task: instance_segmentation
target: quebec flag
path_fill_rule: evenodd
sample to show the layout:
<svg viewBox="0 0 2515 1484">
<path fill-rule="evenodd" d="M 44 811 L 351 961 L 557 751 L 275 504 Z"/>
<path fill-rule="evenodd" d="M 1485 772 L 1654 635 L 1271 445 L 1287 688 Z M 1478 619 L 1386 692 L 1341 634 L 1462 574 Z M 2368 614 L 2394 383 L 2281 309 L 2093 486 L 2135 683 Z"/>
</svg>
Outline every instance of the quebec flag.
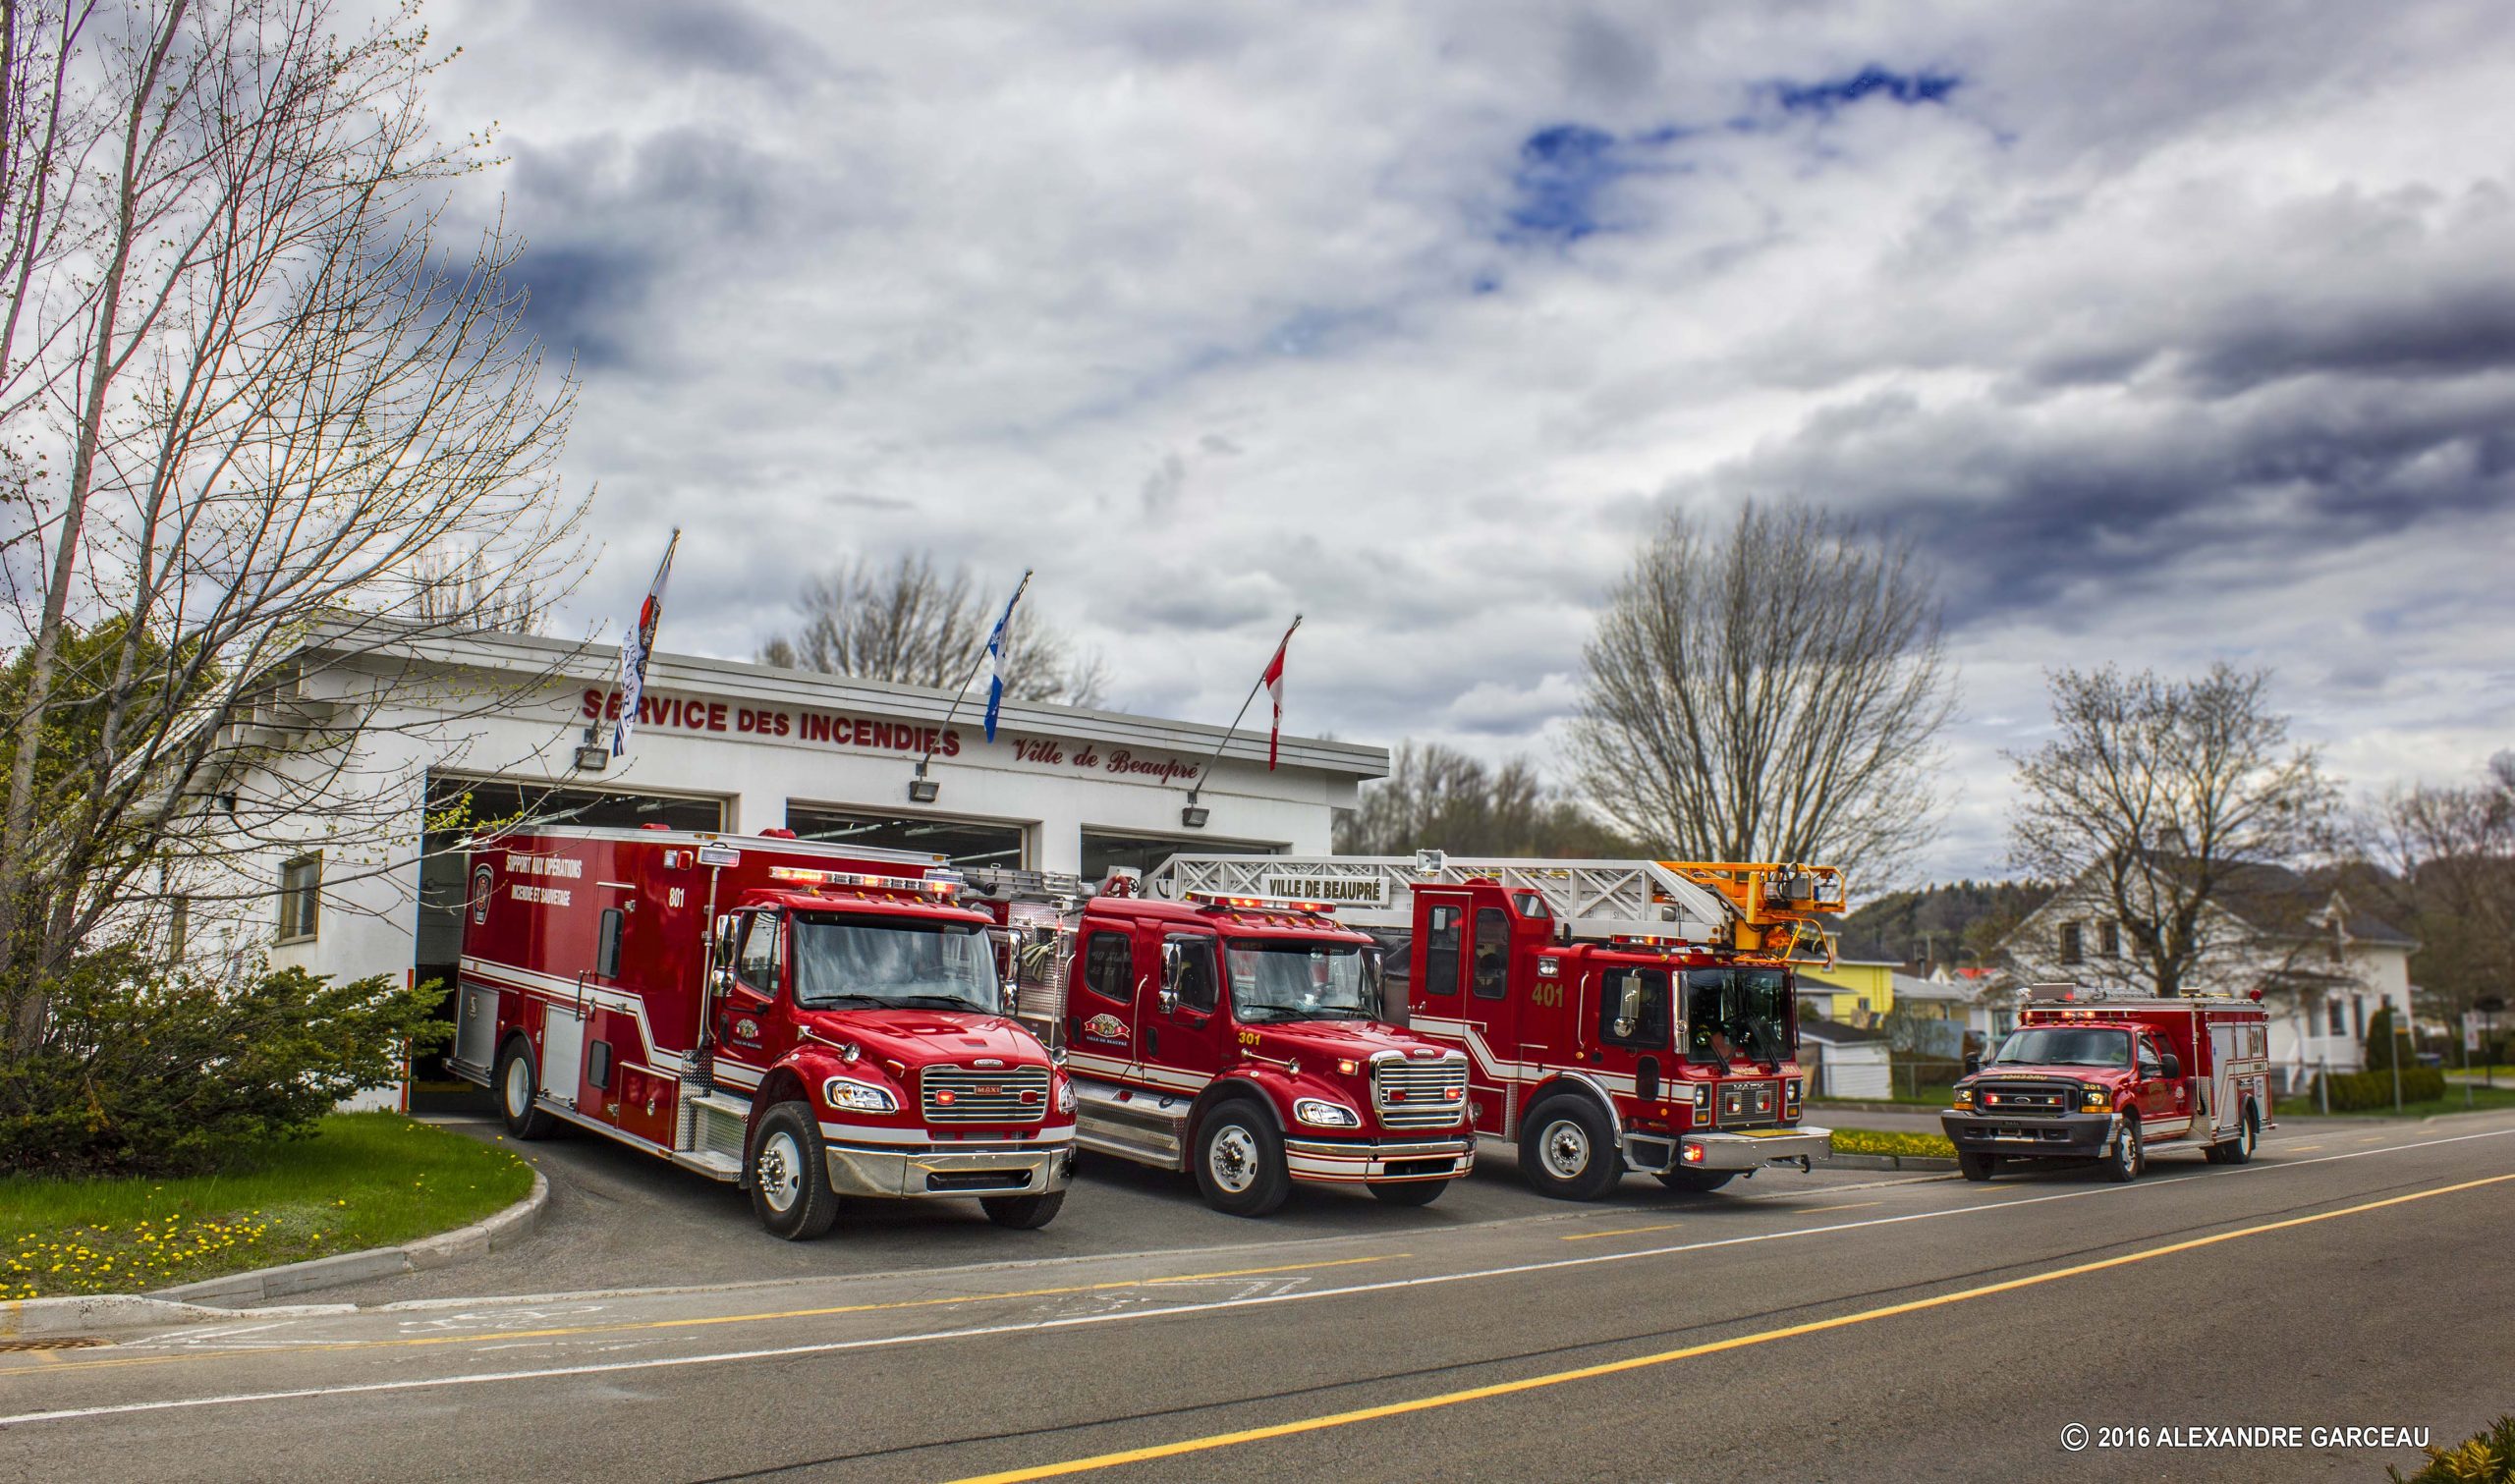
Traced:
<svg viewBox="0 0 2515 1484">
<path fill-rule="evenodd" d="M 1009 621 L 1022 593 L 1018 588 L 992 632 L 986 646 L 991 673 L 989 693 L 984 715 L 984 734 L 987 741 L 993 742 L 996 736 L 1000 706 L 1005 687 L 1004 679 Z"/>
</svg>

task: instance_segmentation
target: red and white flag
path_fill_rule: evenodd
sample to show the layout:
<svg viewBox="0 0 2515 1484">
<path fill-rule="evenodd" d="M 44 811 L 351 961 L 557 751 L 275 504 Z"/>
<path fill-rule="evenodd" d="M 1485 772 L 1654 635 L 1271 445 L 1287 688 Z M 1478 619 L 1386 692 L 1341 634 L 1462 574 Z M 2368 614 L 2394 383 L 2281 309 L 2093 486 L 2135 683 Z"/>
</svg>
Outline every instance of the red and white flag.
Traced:
<svg viewBox="0 0 2515 1484">
<path fill-rule="evenodd" d="M 624 754 L 640 709 L 646 673 L 660 620 L 665 589 L 680 531 L 676 525 L 672 531 L 666 551 L 641 606 L 637 620 L 622 637 L 619 684 L 621 706 L 612 743 L 614 757 Z"/>
<path fill-rule="evenodd" d="M 1269 747 L 1269 772 L 1276 769 L 1283 702 L 1283 686 L 1285 661 L 1292 631 L 1288 631 L 1261 677 L 1261 683 L 1272 698 L 1273 714 Z"/>
</svg>

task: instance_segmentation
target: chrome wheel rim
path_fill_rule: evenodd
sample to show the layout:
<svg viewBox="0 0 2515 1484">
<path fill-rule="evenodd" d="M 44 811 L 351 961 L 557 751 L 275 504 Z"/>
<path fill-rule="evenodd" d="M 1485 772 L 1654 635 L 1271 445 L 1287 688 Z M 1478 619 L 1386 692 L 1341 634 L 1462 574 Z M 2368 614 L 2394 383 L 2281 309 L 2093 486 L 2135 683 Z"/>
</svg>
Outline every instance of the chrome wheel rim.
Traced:
<svg viewBox="0 0 2515 1484">
<path fill-rule="evenodd" d="M 803 1181 L 802 1152 L 793 1135 L 780 1129 L 764 1140 L 756 1159 L 754 1172 L 758 1186 L 770 1209 L 781 1214 L 793 1208 L 801 1192 Z"/>
<path fill-rule="evenodd" d="M 1216 1185 L 1225 1191 L 1236 1194 L 1246 1191 L 1256 1181 L 1258 1166 L 1258 1150 L 1254 1135 L 1244 1127 L 1233 1124 L 1217 1133 L 1209 1145 L 1208 1170 Z"/>
<path fill-rule="evenodd" d="M 509 1117 L 521 1120 L 530 1110 L 531 1087 L 531 1069 L 521 1056 L 510 1060 L 504 1081 L 504 1099 Z"/>
<path fill-rule="evenodd" d="M 1559 1180 L 1575 1180 L 1585 1172 L 1591 1160 L 1591 1143 L 1585 1128 L 1576 1122 L 1568 1119 L 1553 1123 L 1544 1129 L 1539 1140 L 1540 1163 L 1548 1175 Z"/>
</svg>

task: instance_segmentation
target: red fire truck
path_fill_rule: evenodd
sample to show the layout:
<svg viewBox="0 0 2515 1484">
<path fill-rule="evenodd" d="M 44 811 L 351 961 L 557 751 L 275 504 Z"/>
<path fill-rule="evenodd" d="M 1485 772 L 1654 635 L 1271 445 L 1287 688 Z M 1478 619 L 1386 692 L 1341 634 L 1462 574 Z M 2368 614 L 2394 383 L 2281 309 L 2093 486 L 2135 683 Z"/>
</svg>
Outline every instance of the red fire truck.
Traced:
<svg viewBox="0 0 2515 1484">
<path fill-rule="evenodd" d="M 989 917 L 955 904 L 958 881 L 937 856 L 808 845 L 781 831 L 751 838 L 656 829 L 543 828 L 494 839 L 472 852 L 452 1067 L 495 1093 L 508 1126 L 520 1138 L 542 1137 L 562 1123 L 590 1129 L 707 1177 L 745 1186 L 764 1227 L 792 1240 L 826 1233 L 844 1196 L 977 1198 L 998 1226 L 1040 1228 L 1057 1214 L 1073 1166 L 1074 1092 L 1032 1032 L 1008 1017 Z"/>
<path fill-rule="evenodd" d="M 2140 1176 L 2151 1147 L 2201 1148 L 2210 1163 L 2242 1165 L 2251 1160 L 2262 1129 L 2270 1127 L 2266 1014 L 2258 1002 L 2220 997 L 2139 997 L 2071 985 L 2032 986 L 2019 1024 L 1986 1062 L 1974 1057 L 1941 1121 L 1968 1181 L 1987 1181 L 2004 1162 L 2023 1159 L 2096 1158 L 2109 1179 L 2126 1182 Z"/>
<path fill-rule="evenodd" d="M 1826 945 L 1816 915 L 1843 909 L 1842 875 L 1832 868 L 1754 864 L 1462 858 L 1427 850 L 1412 857 L 1175 856 L 1156 871 L 1151 889 L 1183 893 L 1288 893 L 1337 903 L 1342 920 L 1373 930 L 1384 950 L 1391 1004 L 1406 1004 L 1408 1026 L 1469 1054 L 1469 1114 L 1477 1133 L 1518 1142 L 1522 1174 L 1539 1193 L 1575 1201 L 1602 1198 L 1628 1171 L 1651 1174 L 1672 1189 L 1706 1192 L 1757 1169 L 1788 1165 L 1804 1172 L 1831 1156 L 1830 1130 L 1800 1125 L 1803 1080 L 1797 1061 L 1795 953 Z"/>
<path fill-rule="evenodd" d="M 1327 905 L 1308 900 L 1190 893 L 1178 902 L 1139 898 L 1122 875 L 1095 889 L 1069 877 L 973 870 L 970 899 L 991 909 L 1010 937 L 1024 1017 L 1060 1049 L 1080 1104 L 1077 1142 L 1086 1149 L 1164 1169 L 1192 1171 L 1207 1203 L 1229 1215 L 1263 1216 L 1283 1204 L 1294 1182 L 1363 1185 L 1387 1204 L 1424 1206 L 1472 1169 L 1476 1142 L 1465 1127 L 1466 1059 L 1456 1050 L 1378 1021 L 1368 937 L 1337 924 Z"/>
</svg>

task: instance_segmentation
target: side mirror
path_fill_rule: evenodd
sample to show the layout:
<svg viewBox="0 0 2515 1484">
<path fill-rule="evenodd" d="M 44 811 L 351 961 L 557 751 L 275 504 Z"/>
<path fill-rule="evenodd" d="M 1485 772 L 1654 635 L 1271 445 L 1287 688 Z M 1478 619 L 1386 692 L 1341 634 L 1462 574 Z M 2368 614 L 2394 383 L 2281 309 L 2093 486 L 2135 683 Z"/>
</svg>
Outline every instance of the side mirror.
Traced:
<svg viewBox="0 0 2515 1484">
<path fill-rule="evenodd" d="M 1624 978 L 1618 1004 L 1615 1032 L 1618 1037 L 1630 1037 L 1638 1024 L 1641 1011 L 1642 981 L 1639 974 L 1629 972 Z"/>
<path fill-rule="evenodd" d="M 1964 1072 L 1969 1075 L 1980 1072 L 1983 1064 L 1982 1053 L 1968 1053 L 1963 1060 Z"/>
<path fill-rule="evenodd" d="M 735 935 L 736 919 L 733 914 L 724 914 L 715 918 L 713 944 L 713 959 L 719 964 L 729 964 L 734 961 L 736 953 Z"/>
<path fill-rule="evenodd" d="M 2162 1055 L 2162 1074 L 2167 1080 L 2180 1079 L 2183 1074 L 2179 1057 L 2174 1053 L 2165 1051 Z"/>
</svg>

